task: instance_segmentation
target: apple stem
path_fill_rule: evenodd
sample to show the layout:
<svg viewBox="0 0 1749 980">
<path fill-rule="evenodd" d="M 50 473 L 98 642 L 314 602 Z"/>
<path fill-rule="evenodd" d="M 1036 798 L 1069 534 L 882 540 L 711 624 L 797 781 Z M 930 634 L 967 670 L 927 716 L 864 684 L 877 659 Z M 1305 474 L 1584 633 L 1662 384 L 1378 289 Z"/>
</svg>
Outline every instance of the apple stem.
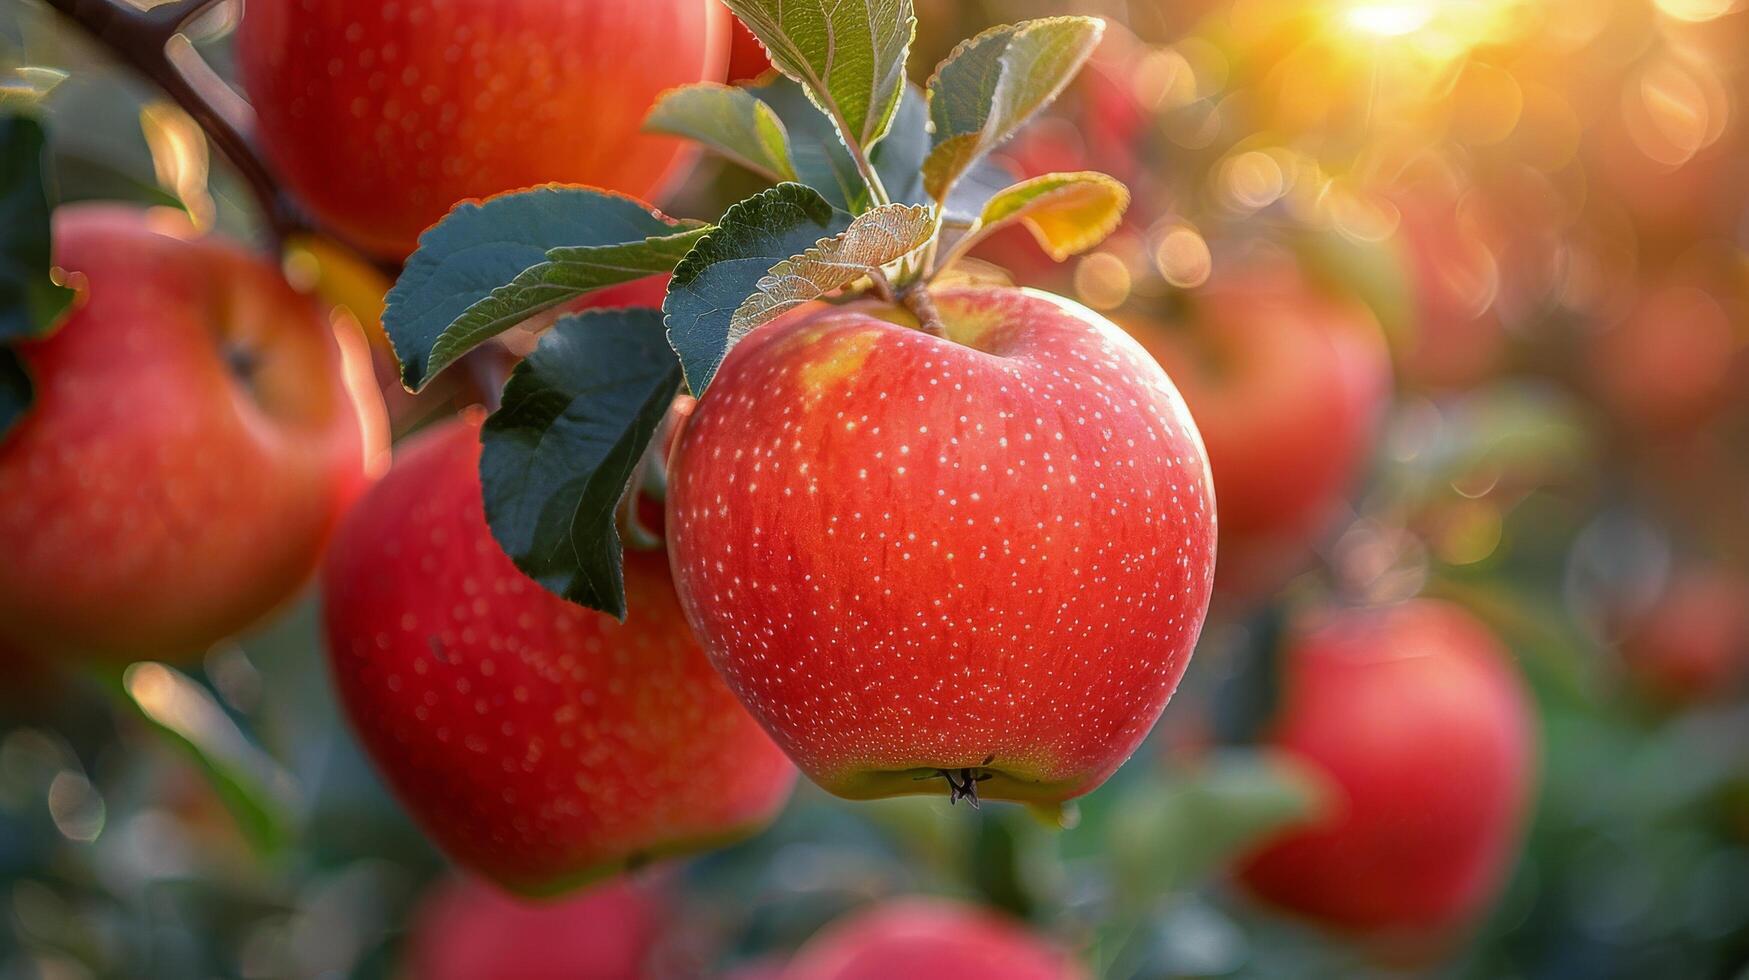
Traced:
<svg viewBox="0 0 1749 980">
<path fill-rule="evenodd" d="M 935 337 L 946 338 L 945 326 L 925 284 L 920 282 L 907 288 L 900 296 L 901 303 L 916 316 L 923 331 Z"/>
<path fill-rule="evenodd" d="M 870 273 L 870 277 L 876 296 L 884 302 L 891 304 L 899 303 L 894 287 L 881 268 L 873 268 Z"/>
</svg>

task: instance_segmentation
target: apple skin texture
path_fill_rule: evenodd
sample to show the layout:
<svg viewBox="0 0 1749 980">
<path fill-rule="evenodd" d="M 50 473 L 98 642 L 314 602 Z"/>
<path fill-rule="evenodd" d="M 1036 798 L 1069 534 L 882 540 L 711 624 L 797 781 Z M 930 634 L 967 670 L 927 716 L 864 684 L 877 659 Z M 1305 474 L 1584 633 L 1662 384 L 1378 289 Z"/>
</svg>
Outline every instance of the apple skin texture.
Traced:
<svg viewBox="0 0 1749 980">
<path fill-rule="evenodd" d="M 658 888 L 622 878 L 604 881 L 576 895 L 557 901 L 533 903 L 511 897 L 476 879 L 460 878 L 443 882 L 423 900 L 410 929 L 406 967 L 408 980 L 636 980 L 654 976 L 646 962 L 657 942 L 668 911 Z"/>
<path fill-rule="evenodd" d="M 1012 922 L 979 908 L 939 899 L 907 898 L 891 900 L 853 913 L 825 927 L 805 944 L 781 975 L 781 980 L 962 980 L 1086 980 L 1087 975 L 1067 954 Z"/>
<path fill-rule="evenodd" d="M 335 541 L 323 574 L 331 667 L 346 714 L 393 789 L 430 836 L 458 863 L 515 891 L 538 895 L 560 891 L 643 859 L 720 844 L 756 832 L 781 810 L 794 782 L 794 770 L 715 674 L 684 623 L 661 552 L 626 552 L 625 577 L 629 616 L 625 624 L 553 596 L 520 572 L 498 546 L 485 523 L 479 477 L 479 416 L 475 413 L 410 440 L 389 473 L 355 509 Z"/>
<path fill-rule="evenodd" d="M 689 155 L 681 140 L 641 133 L 643 118 L 659 93 L 683 84 L 723 80 L 729 52 L 729 14 L 716 0 L 249 0 L 237 37 L 240 79 L 258 116 L 261 141 L 277 174 L 318 219 L 357 245 L 390 260 L 410 254 L 420 233 L 460 201 L 551 182 L 587 184 L 648 199 L 658 194 Z"/>
<path fill-rule="evenodd" d="M 1428 937 L 1464 926 L 1495 897 L 1520 845 L 1535 769 L 1534 712 L 1508 655 L 1491 633 L 1468 612 L 1444 602 L 1416 600 L 1391 608 L 1334 612 L 1289 646 L 1284 661 L 1284 705 L 1270 744 L 1327 777 L 1327 814 L 1310 826 L 1282 834 L 1243 864 L 1240 877 L 1252 892 L 1274 905 L 1342 930 L 1407 938 Z"/>
<path fill-rule="evenodd" d="M 692 415 L 672 455 L 667 521 L 677 589 L 695 631 L 729 684 L 804 772 L 831 793 L 854 799 L 945 791 L 936 770 L 978 769 L 992 777 L 976 786 L 981 797 L 1051 804 L 1088 792 L 1118 768 L 1152 727 L 1186 668 L 1209 602 L 1216 536 L 1214 500 L 1201 441 L 1170 379 L 1135 342 L 1097 314 L 1062 299 L 1031 291 L 965 288 L 934 294 L 949 340 L 900 325 L 909 314 L 869 301 L 782 320 L 755 331 L 734 348 Z"/>
<path fill-rule="evenodd" d="M 1252 597 L 1272 592 L 1307 563 L 1318 540 L 1328 532 L 1366 467 L 1391 391 L 1391 357 L 1380 328 L 1365 308 L 1326 297 L 1287 270 L 1252 270 L 1199 292 L 1184 323 L 1165 324 L 1133 319 L 1126 323 L 1179 385 L 1206 444 L 1219 497 L 1221 534 L 1217 588 L 1224 594 Z"/>
<path fill-rule="evenodd" d="M 52 335 L 16 347 L 36 385 L 36 402 L 0 448 L 0 644 L 54 659 L 114 661 L 185 658 L 245 628 L 283 603 L 311 577 L 333 528 L 367 482 L 367 460 L 382 455 L 382 410 L 360 336 L 349 358 L 339 334 L 309 299 L 293 291 L 274 267 L 219 237 L 200 237 L 178 216 L 111 205 L 79 205 L 59 209 L 54 218 L 56 264 L 81 293 L 75 306 Z"/>
</svg>

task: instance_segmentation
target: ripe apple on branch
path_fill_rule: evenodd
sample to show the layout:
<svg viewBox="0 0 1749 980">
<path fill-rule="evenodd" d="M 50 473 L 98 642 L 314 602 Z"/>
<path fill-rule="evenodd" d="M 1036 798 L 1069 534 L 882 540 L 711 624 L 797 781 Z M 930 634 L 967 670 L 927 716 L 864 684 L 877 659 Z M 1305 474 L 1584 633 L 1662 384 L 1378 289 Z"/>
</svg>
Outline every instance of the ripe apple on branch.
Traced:
<svg viewBox="0 0 1749 980">
<path fill-rule="evenodd" d="M 938 286 L 938 278 L 990 231 L 1020 223 L 1058 258 L 1092 247 L 1117 224 L 1129 195 L 1100 173 L 1049 174 L 1011 185 L 983 158 L 1061 91 L 1098 41 L 1100 21 L 1064 16 L 993 29 L 961 45 L 919 90 L 904 79 L 915 22 L 909 3 L 789 4 L 729 2 L 783 76 L 755 86 L 691 85 L 663 94 L 648 118 L 649 129 L 688 137 L 774 183 L 707 224 L 669 219 L 634 200 L 593 189 L 553 185 L 461 205 L 423 235 L 389 298 L 384 320 L 412 389 L 507 328 L 609 285 L 672 272 L 661 320 L 635 311 L 596 310 L 560 319 L 506 384 L 502 406 L 484 425 L 481 469 L 487 522 L 520 569 L 557 594 L 615 616 L 627 616 L 620 537 L 645 476 L 666 470 L 667 544 L 682 605 L 706 652 L 753 714 L 811 778 L 840 796 L 864 798 L 923 792 L 944 779 L 953 799 L 1008 798 L 1051 808 L 1100 784 L 1144 738 L 1184 670 L 1208 605 L 1215 541 L 1213 495 L 1201 441 L 1172 382 L 1135 342 L 1099 316 L 1057 297 L 1027 291 Z M 696 400 L 665 464 L 651 441 L 681 386 Z"/>
</svg>

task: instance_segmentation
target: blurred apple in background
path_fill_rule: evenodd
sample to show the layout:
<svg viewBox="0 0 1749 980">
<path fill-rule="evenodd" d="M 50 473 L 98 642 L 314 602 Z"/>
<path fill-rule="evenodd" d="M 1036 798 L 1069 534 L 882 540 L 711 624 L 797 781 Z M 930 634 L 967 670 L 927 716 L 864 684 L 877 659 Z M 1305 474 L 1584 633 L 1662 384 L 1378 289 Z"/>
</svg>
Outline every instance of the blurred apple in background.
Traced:
<svg viewBox="0 0 1749 980">
<path fill-rule="evenodd" d="M 1163 365 L 1183 394 L 1209 453 L 1220 522 L 1217 590 L 1251 597 L 1273 589 L 1309 561 L 1312 547 L 1330 526 L 1367 465 L 1392 385 L 1389 356 L 1381 330 L 1366 308 L 1319 293 L 1290 263 L 1259 263 L 1224 274 L 1208 286 L 1185 295 L 1183 311 L 1150 317 L 1129 315 L 1121 321 Z"/>
<path fill-rule="evenodd" d="M 781 977 L 785 980 L 1053 980 L 1084 980 L 1088 975 L 1067 953 L 993 912 L 944 900 L 911 898 L 891 900 L 853 913 L 822 929 L 801 948 Z"/>
<path fill-rule="evenodd" d="M 1733 692 L 1749 671 L 1749 579 L 1723 568 L 1696 566 L 1679 570 L 1660 595 L 1646 608 L 1619 624 L 1619 650 L 1625 667 L 1637 687 L 1651 700 L 1667 706 L 1681 706 L 1721 698 Z"/>
<path fill-rule="evenodd" d="M 421 0 L 364 6 L 349 0 L 250 0 L 237 39 L 241 79 L 259 118 L 260 137 L 279 177 L 321 221 L 353 243 L 387 259 L 400 259 L 412 251 L 418 235 L 459 201 L 549 182 L 589 184 L 643 198 L 658 197 L 683 159 L 682 142 L 641 132 L 644 116 L 658 94 L 677 85 L 724 78 L 729 56 L 729 15 L 717 0 Z"/>
<path fill-rule="evenodd" d="M 657 976 L 649 962 L 669 913 L 658 886 L 622 878 L 607 880 L 573 897 L 553 902 L 520 901 L 474 879 L 457 878 L 439 883 L 425 899 L 412 920 L 405 955 L 407 980 L 644 980 Z"/>
<path fill-rule="evenodd" d="M 622 866 L 733 841 L 763 828 L 787 801 L 796 772 L 722 683 L 685 624 L 662 551 L 626 551 L 624 571 L 629 617 L 624 624 L 547 592 L 515 567 L 491 534 L 484 516 L 479 470 L 481 413 L 475 412 L 417 435 L 402 448 L 393 469 L 354 510 L 337 536 L 324 570 L 325 622 L 333 674 L 344 709 L 372 758 L 413 816 L 454 860 L 512 890 L 543 895 L 571 888 Z"/>
<path fill-rule="evenodd" d="M 1532 704 L 1506 651 L 1484 625 L 1459 607 L 1427 599 L 1390 607 L 1334 611 L 1302 623 L 1283 651 L 1281 708 L 1265 743 L 1328 778 L 1327 817 L 1273 839 L 1241 865 L 1240 878 L 1255 895 L 1285 910 L 1334 927 L 1394 942 L 1439 942 L 1466 925 L 1493 900 L 1517 856 L 1535 778 L 1536 736 Z"/>
<path fill-rule="evenodd" d="M 1743 310 L 1740 269 L 1727 268 L 1723 273 L 1681 268 L 1648 286 L 1625 316 L 1602 326 L 1588 351 L 1588 367 L 1599 397 L 1630 429 L 1649 434 L 1671 434 L 1703 426 L 1743 391 L 1745 337 L 1739 327 Z"/>
<path fill-rule="evenodd" d="M 78 304 L 52 336 L 18 346 L 38 389 L 37 402 L 0 448 L 0 641 L 38 654 L 118 661 L 189 656 L 247 627 L 289 599 L 311 575 L 333 528 L 383 458 L 385 427 L 362 336 L 351 325 L 331 326 L 308 298 L 293 291 L 276 269 L 222 238 L 197 236 L 179 213 L 82 204 L 55 214 L 56 262 L 80 292 Z"/>
</svg>

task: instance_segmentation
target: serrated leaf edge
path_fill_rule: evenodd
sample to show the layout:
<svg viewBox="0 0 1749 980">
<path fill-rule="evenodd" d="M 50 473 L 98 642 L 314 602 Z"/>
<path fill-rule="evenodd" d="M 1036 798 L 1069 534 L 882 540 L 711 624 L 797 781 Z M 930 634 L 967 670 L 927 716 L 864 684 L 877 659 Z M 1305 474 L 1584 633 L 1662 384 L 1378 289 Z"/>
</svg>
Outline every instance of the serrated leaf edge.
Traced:
<svg viewBox="0 0 1749 980">
<path fill-rule="evenodd" d="M 1023 126 L 1027 119 L 1018 120 L 1004 133 L 992 135 L 990 131 L 998 116 L 991 111 L 986 116 L 980 132 L 951 135 L 935 146 L 925 159 L 926 189 L 944 206 L 956 180 L 979 156 L 1002 144 Z M 1079 15 L 1059 15 L 995 26 L 960 42 L 937 66 L 924 86 L 931 99 L 945 69 L 970 48 L 1003 33 L 1010 34 L 1010 41 L 998 59 L 1004 68 L 992 98 L 992 106 L 998 104 L 1004 87 L 1012 83 L 1007 61 L 1013 42 L 1024 34 L 1048 25 L 1075 23 L 1091 26 L 1092 34 L 1089 55 L 1102 39 L 1106 25 L 1102 18 Z M 1028 118 L 1052 104 L 1059 97 L 1079 72 L 1067 72 L 1058 83 L 1028 114 Z M 966 142 L 972 142 L 975 152 L 967 153 L 962 149 Z M 950 177 L 937 177 L 944 169 L 949 169 Z"/>
</svg>

